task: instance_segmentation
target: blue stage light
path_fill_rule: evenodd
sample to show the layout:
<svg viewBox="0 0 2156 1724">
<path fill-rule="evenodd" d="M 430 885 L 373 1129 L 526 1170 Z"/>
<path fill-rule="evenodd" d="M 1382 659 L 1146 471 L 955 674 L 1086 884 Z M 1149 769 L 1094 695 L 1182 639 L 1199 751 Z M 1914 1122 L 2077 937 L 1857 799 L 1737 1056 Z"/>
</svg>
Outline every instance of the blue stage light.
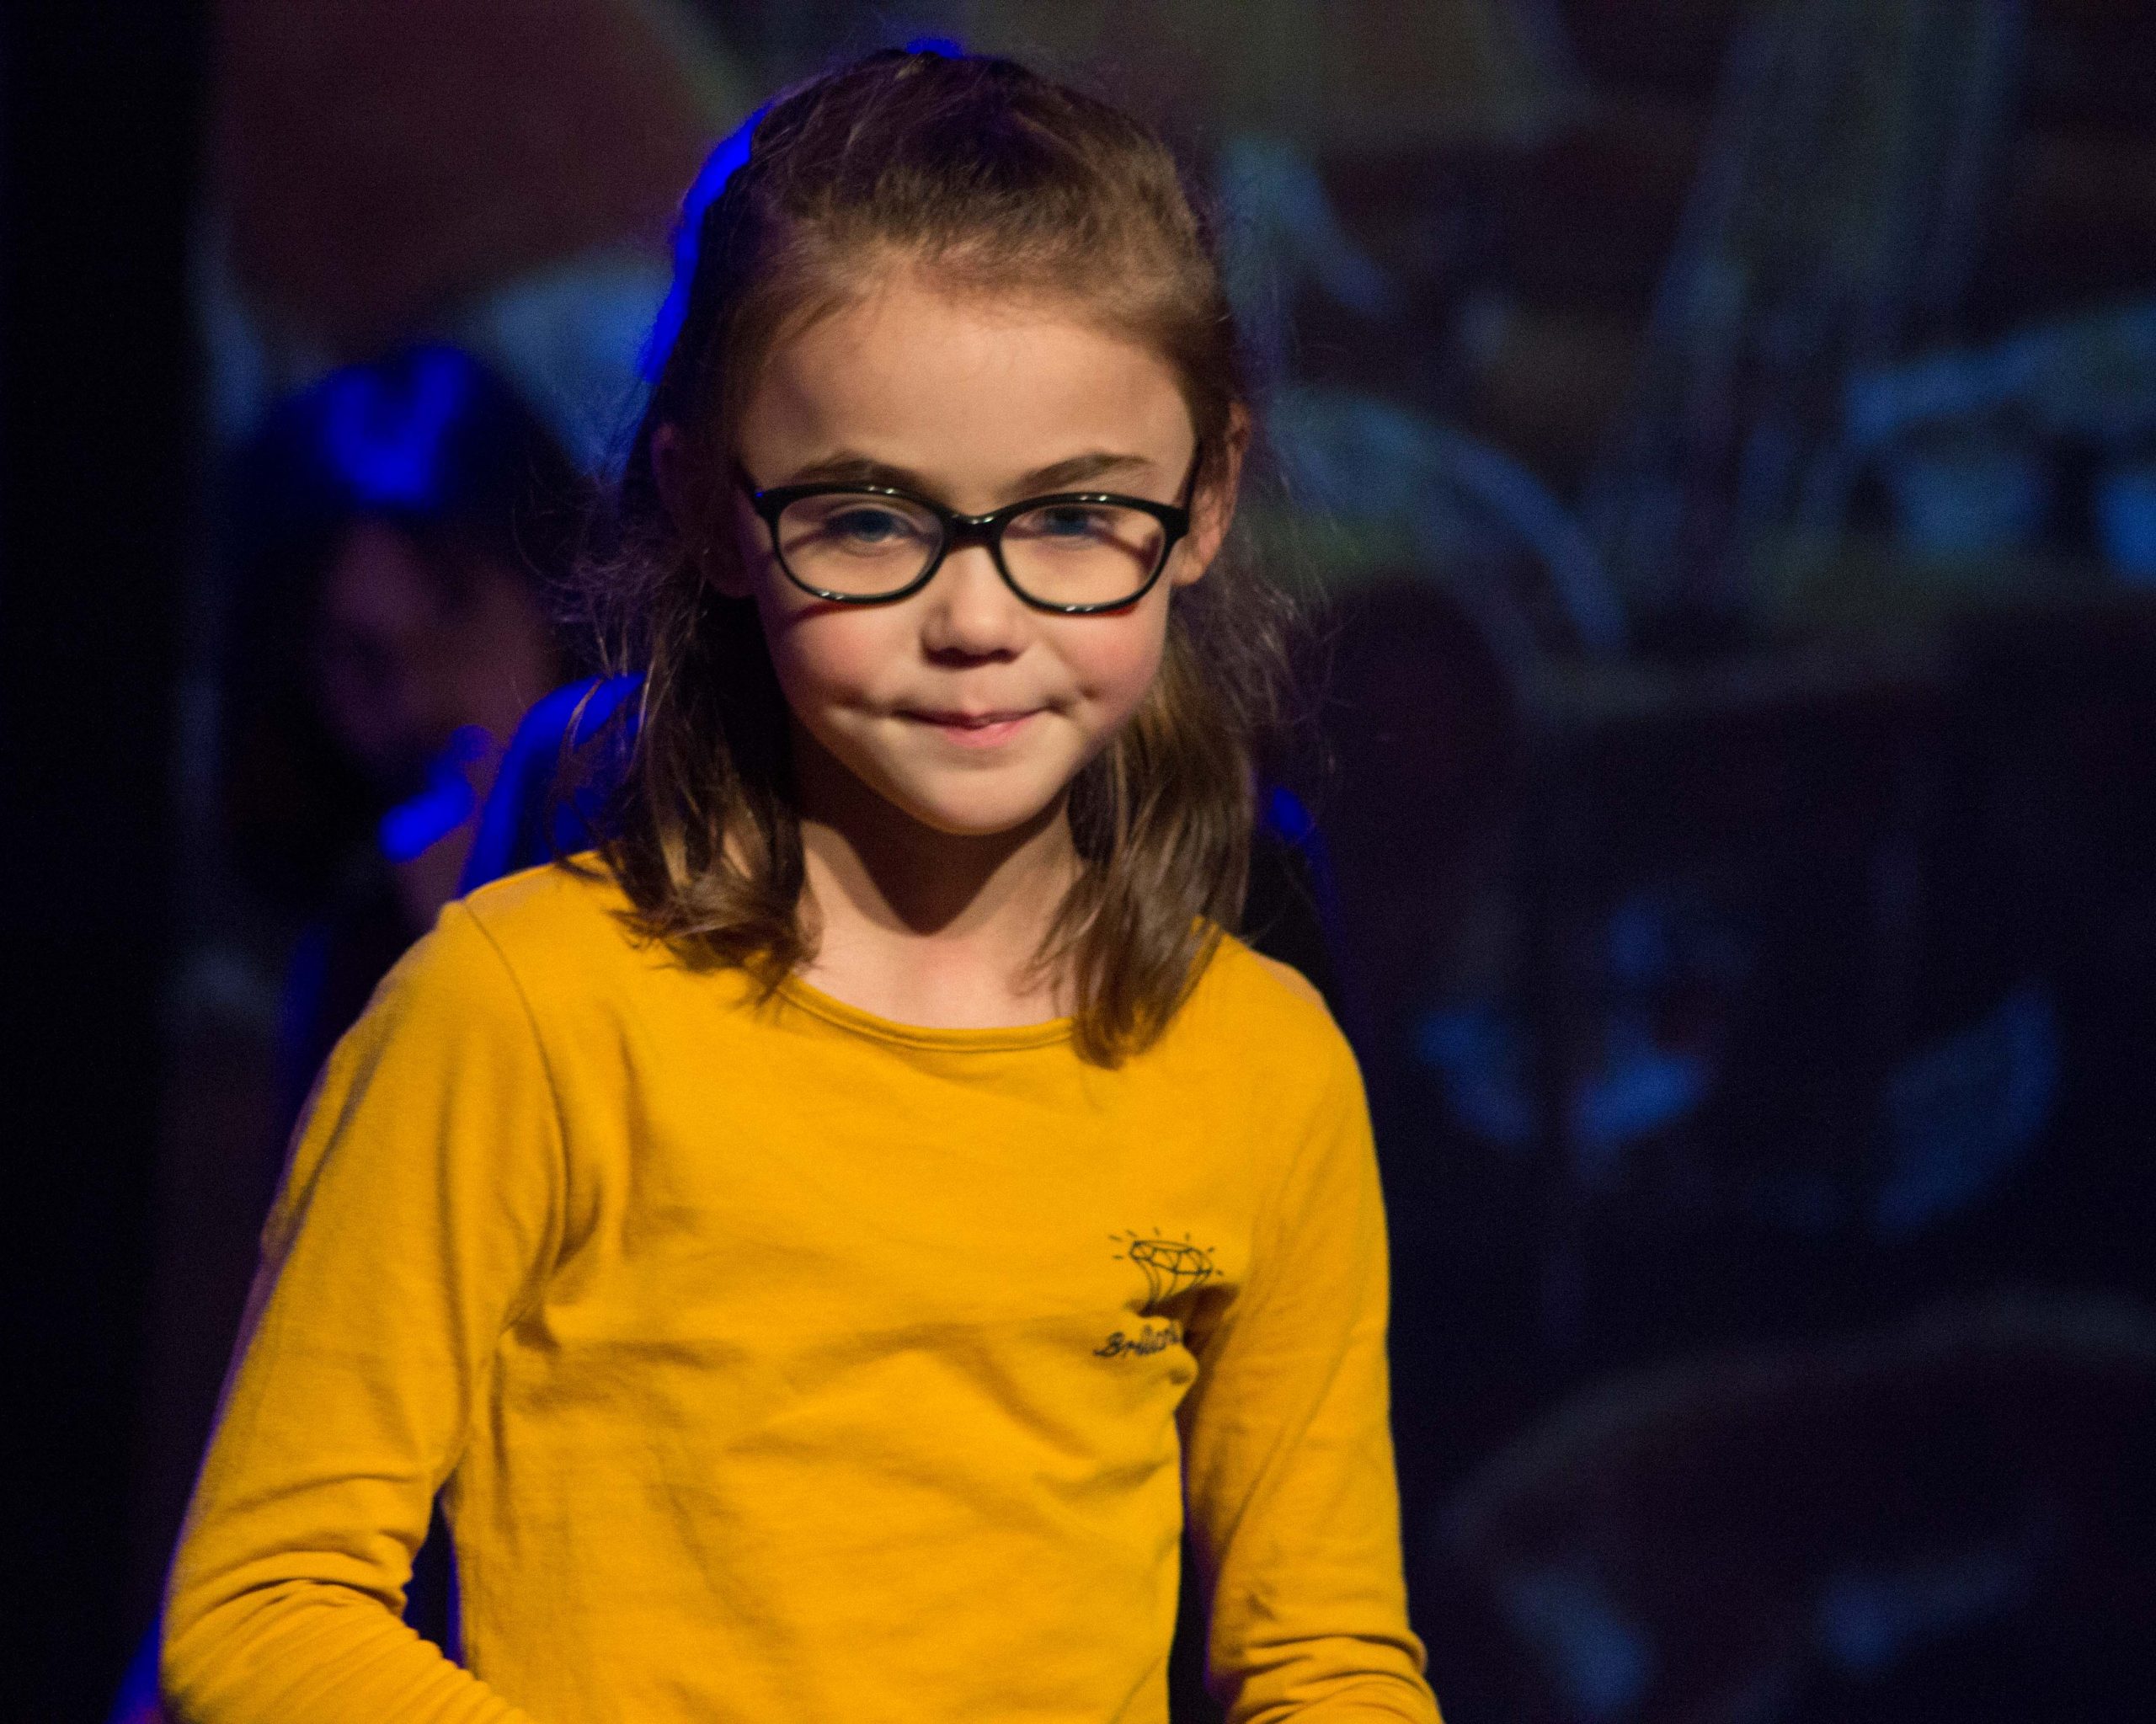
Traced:
<svg viewBox="0 0 2156 1724">
<path fill-rule="evenodd" d="M 755 131 L 769 109 L 767 104 L 757 108 L 731 133 L 712 147 L 684 198 L 674 240 L 674 275 L 669 291 L 659 309 L 642 356 L 641 368 L 647 383 L 656 382 L 680 331 L 699 257 L 702 223 L 709 207 L 720 196 L 734 171 L 748 163 Z"/>
<path fill-rule="evenodd" d="M 334 375 L 324 382 L 324 442 L 328 457 L 357 503 L 363 508 L 422 511 L 435 502 L 441 473 L 443 440 L 457 414 L 465 390 L 465 368 L 458 355 L 446 349 L 419 353 L 410 370 L 408 389 L 392 392 L 378 371 L 359 367 Z"/>
</svg>

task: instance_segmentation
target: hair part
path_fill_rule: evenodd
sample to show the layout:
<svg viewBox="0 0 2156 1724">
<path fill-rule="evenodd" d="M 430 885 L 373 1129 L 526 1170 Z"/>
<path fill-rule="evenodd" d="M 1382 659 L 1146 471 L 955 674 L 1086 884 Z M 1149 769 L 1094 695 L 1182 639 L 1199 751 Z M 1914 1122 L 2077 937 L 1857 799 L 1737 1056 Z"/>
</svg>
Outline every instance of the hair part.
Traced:
<svg viewBox="0 0 2156 1724">
<path fill-rule="evenodd" d="M 773 988 L 812 953 L 800 911 L 804 870 L 785 706 L 752 600 L 723 597 L 712 574 L 739 553 L 731 512 L 737 425 L 776 345 L 901 267 L 921 268 L 957 292 L 1047 296 L 1154 349 L 1177 376 L 1198 440 L 1198 506 L 1227 507 L 1249 406 L 1246 381 L 1211 232 L 1166 145 L 1118 109 L 1001 59 L 890 51 L 814 80 L 776 99 L 755 129 L 748 158 L 705 211 L 682 323 L 631 446 L 616 494 L 609 553 L 588 565 L 586 585 L 609 668 L 644 674 L 638 736 L 604 857 L 630 899 L 633 925 L 692 961 L 742 967 Z M 1287 607 L 1230 534 L 1204 579 L 1173 594 L 1163 665 L 1138 713 L 1070 786 L 1069 817 L 1081 867 L 1037 961 L 1068 976 L 1081 1052 L 1110 1065 L 1157 1037 L 1241 911 L 1247 875 L 1256 743 L 1276 715 Z M 661 427 L 678 436 L 691 493 L 662 499 L 652 448 Z"/>
</svg>

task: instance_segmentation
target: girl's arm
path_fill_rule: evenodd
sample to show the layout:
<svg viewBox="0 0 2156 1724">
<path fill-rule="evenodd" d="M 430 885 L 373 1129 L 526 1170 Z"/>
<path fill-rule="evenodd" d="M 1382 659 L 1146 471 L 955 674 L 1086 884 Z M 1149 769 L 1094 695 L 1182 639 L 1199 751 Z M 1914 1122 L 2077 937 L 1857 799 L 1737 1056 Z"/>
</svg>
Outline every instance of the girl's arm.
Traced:
<svg viewBox="0 0 2156 1724">
<path fill-rule="evenodd" d="M 1438 1721 L 1438 1706 L 1422 1677 L 1424 1650 L 1407 1625 L 1390 1422 L 1386 1344 L 1388 1268 L 1383 1204 L 1359 1075 L 1342 1040 L 1326 1025 L 1327 1076 L 1296 1156 L 1259 1219 L 1247 1282 L 1215 1329 L 1199 1342 L 1200 1374 L 1182 1412 L 1187 1497 L 1198 1562 L 1212 1589 L 1208 1681 L 1234 1723 L 1290 1719 Z"/>
<path fill-rule="evenodd" d="M 271 1220 L 241 1342 L 168 1590 L 163 1681 L 179 1716 L 194 1724 L 367 1724 L 408 1719 L 438 1724 L 529 1724 L 528 1719 L 403 1624 L 403 1591 L 436 1492 L 452 1468 L 478 1413 L 498 1339 L 535 1301 L 558 1245 L 563 1145 L 552 1089 L 531 1020 L 506 964 L 467 910 L 451 903 L 435 932 L 408 954 L 329 1061 L 301 1129 Z"/>
</svg>

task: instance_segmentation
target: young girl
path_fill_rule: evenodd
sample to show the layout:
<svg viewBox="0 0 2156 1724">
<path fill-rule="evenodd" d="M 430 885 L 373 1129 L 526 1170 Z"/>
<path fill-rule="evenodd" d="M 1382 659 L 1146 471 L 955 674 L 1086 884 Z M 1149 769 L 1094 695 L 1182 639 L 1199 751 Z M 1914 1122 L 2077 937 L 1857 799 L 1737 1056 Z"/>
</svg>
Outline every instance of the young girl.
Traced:
<svg viewBox="0 0 2156 1724">
<path fill-rule="evenodd" d="M 614 639 L 645 675 L 632 781 L 602 851 L 505 880 L 449 907 L 329 1060 L 265 1236 L 265 1268 L 170 1586 L 164 1680 L 182 1717 L 207 1724 L 366 1721 L 1161 1720 L 1185 1515 L 1209 1593 L 1209 1679 L 1234 1719 L 1436 1719 L 1403 1603 L 1386 1397 L 1385 1224 L 1353 1057 L 1310 989 L 1222 932 L 1239 907 L 1272 612 L 1223 551 L 1248 425 L 1217 268 L 1163 147 L 1119 113 L 999 61 L 883 54 L 778 100 L 706 221 L 686 318 L 632 451 L 611 584 Z M 438 1489 L 456 1534 L 467 1673 L 399 1622 L 402 1587 Z"/>
</svg>

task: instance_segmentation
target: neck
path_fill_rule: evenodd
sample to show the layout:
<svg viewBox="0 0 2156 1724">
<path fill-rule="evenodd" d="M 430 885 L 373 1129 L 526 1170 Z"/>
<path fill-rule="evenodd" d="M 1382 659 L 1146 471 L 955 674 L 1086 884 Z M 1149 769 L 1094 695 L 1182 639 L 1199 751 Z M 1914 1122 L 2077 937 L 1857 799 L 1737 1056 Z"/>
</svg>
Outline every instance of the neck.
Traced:
<svg viewBox="0 0 2156 1724">
<path fill-rule="evenodd" d="M 796 782 L 801 803 L 807 910 L 816 931 L 816 953 L 801 973 L 804 980 L 846 1002 L 896 1021 L 937 1027 L 990 1027 L 1034 1023 L 1060 1015 L 1069 1007 L 1057 977 L 1040 974 L 1034 960 L 1078 867 L 1062 798 L 1019 828 L 989 835 L 953 835 L 927 827 L 887 801 L 804 737 L 796 735 Z"/>
</svg>

